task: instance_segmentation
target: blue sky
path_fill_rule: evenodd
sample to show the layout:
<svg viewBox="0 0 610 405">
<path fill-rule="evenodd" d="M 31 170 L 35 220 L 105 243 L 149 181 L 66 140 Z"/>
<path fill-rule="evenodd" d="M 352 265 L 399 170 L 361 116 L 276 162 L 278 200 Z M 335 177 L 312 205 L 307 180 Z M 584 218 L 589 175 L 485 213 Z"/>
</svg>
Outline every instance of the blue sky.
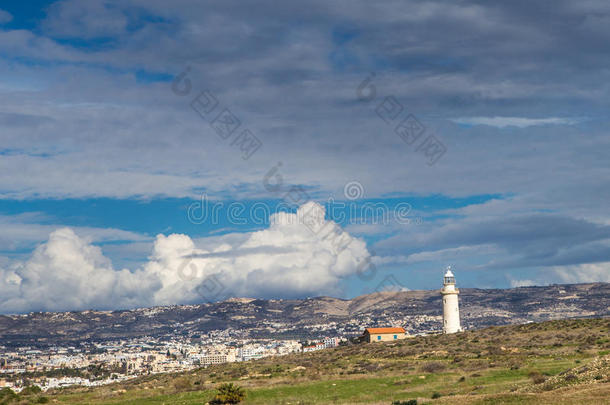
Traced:
<svg viewBox="0 0 610 405">
<path fill-rule="evenodd" d="M 351 297 L 380 288 L 390 280 L 392 288 L 437 289 L 444 267 L 452 264 L 461 287 L 497 288 L 535 284 L 610 281 L 610 258 L 608 97 L 610 8 L 605 1 L 555 2 L 552 10 L 536 0 L 505 3 L 432 1 L 328 2 L 310 0 L 302 3 L 176 1 L 170 6 L 161 1 L 5 1 L 0 9 L 0 312 L 130 307 L 223 299 L 232 295 L 281 298 L 327 295 Z M 298 216 L 306 207 L 325 208 L 324 224 L 337 225 L 350 246 L 340 249 L 280 212 Z M 217 293 L 205 296 L 197 292 L 210 276 L 221 280 Z M 193 216 L 204 197 L 218 219 Z M 197 277 L 185 277 L 181 269 L 186 259 L 196 268 Z M 374 277 L 359 276 L 363 262 L 375 265 Z"/>
</svg>

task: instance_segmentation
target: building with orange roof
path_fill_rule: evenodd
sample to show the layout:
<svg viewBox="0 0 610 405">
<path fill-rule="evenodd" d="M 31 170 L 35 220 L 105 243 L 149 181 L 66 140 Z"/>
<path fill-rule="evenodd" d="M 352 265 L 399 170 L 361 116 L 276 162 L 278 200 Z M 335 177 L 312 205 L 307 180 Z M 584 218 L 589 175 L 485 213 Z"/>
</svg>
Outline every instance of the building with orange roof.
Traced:
<svg viewBox="0 0 610 405">
<path fill-rule="evenodd" d="M 366 328 L 363 336 L 363 340 L 369 343 L 374 342 L 378 342 L 391 341 L 395 340 L 404 339 L 407 337 L 405 329 L 401 327 L 387 327 L 385 328 Z"/>
</svg>

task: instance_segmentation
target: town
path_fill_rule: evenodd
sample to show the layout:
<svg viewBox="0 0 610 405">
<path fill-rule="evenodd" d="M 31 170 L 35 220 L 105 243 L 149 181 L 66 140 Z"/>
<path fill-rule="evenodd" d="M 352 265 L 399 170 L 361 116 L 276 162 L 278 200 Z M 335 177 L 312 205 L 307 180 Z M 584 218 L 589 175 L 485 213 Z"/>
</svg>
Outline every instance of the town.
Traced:
<svg viewBox="0 0 610 405">
<path fill-rule="evenodd" d="M 74 385 L 97 386 L 150 374 L 185 371 L 211 365 L 247 361 L 264 357 L 300 352 L 304 353 L 333 348 L 343 344 L 384 341 L 402 339 L 410 336 L 403 327 L 364 327 L 361 336 L 325 336 L 312 340 L 249 339 L 231 330 L 214 331 L 204 335 L 186 337 L 174 336 L 167 340 L 151 337 L 105 342 L 81 342 L 78 346 L 52 347 L 43 350 L 30 347 L 21 347 L 9 352 L 5 346 L 0 355 L 0 388 L 8 387 L 17 392 L 30 385 L 35 385 L 44 390 Z M 455 333 L 461 331 L 458 298 L 459 291 L 455 287 L 454 276 L 449 266 L 443 278 L 441 293 L 443 297 L 443 333 Z"/>
<path fill-rule="evenodd" d="M 293 340 L 254 340 L 234 339 L 220 334 L 212 333 L 208 336 L 197 339 L 181 339 L 177 338 L 165 341 L 152 338 L 103 342 L 82 343 L 78 346 L 54 347 L 44 350 L 22 347 L 12 351 L 0 347 L 0 388 L 9 387 L 18 393 L 24 386 L 37 385 L 43 390 L 73 385 L 96 386 L 150 374 L 185 371 L 209 365 L 243 361 L 298 352 L 309 352 L 338 346 L 341 342 L 346 342 L 345 338 L 329 337 L 317 341 L 301 342 Z"/>
<path fill-rule="evenodd" d="M 257 327 L 245 328 L 230 327 L 203 332 L 189 329 L 192 323 L 172 323 L 172 332 L 154 336 L 106 339 L 87 339 L 71 344 L 57 343 L 53 345 L 36 343 L 31 345 L 0 345 L 0 389 L 7 387 L 17 392 L 29 385 L 38 385 L 42 390 L 73 385 L 96 386 L 156 373 L 185 371 L 213 364 L 247 361 L 260 358 L 301 352 L 306 353 L 359 342 L 367 328 L 389 325 L 404 325 L 405 337 L 438 333 L 442 330 L 442 316 L 428 315 L 402 315 L 374 316 L 364 313 L 342 323 L 334 321 L 304 324 L 278 321 L 262 321 Z M 274 332 L 270 338 L 257 337 L 270 331 Z M 286 339 L 276 337 L 282 335 L 302 337 Z M 96 317 L 110 312 L 96 311 Z"/>
</svg>

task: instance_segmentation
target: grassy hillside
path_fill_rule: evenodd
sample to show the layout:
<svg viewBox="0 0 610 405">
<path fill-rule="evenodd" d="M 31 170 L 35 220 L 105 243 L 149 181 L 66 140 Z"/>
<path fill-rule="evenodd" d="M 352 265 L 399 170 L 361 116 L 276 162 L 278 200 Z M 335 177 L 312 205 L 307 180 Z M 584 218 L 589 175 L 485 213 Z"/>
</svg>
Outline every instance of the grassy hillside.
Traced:
<svg viewBox="0 0 610 405">
<path fill-rule="evenodd" d="M 247 390 L 246 404 L 390 404 L 394 401 L 417 399 L 419 403 L 493 404 L 498 403 L 525 404 L 555 404 L 610 403 L 610 319 L 586 319 L 582 320 L 566 320 L 514 326 L 494 327 L 452 335 L 440 335 L 412 338 L 398 342 L 363 344 L 309 353 L 215 366 L 183 374 L 150 376 L 125 383 L 91 389 L 75 388 L 45 394 L 53 404 L 204 404 L 214 396 L 216 387 L 223 382 L 235 382 Z"/>
</svg>

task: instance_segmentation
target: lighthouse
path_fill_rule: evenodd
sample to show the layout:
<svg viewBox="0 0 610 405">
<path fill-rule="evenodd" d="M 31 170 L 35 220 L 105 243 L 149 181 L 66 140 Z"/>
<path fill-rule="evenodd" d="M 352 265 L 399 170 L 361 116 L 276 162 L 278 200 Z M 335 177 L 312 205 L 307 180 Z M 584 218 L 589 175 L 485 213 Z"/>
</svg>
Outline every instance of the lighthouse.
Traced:
<svg viewBox="0 0 610 405">
<path fill-rule="evenodd" d="M 447 334 L 454 333 L 461 331 L 458 299 L 459 291 L 455 286 L 455 278 L 450 266 L 448 266 L 443 281 L 443 287 L 440 292 L 443 300 L 443 333 Z"/>
</svg>

